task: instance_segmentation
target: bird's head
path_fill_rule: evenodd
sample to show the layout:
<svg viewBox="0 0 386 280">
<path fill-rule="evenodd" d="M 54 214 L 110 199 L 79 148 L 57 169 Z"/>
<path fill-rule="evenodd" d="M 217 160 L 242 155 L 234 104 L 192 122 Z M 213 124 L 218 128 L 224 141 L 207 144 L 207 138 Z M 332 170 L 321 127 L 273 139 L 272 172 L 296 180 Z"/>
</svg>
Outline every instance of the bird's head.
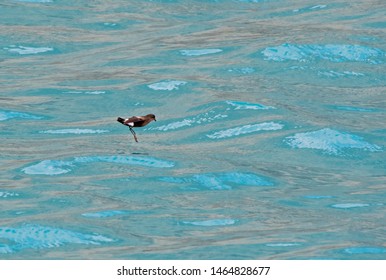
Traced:
<svg viewBox="0 0 386 280">
<path fill-rule="evenodd" d="M 149 114 L 146 116 L 152 119 L 152 120 L 156 121 L 156 118 L 154 114 Z"/>
</svg>

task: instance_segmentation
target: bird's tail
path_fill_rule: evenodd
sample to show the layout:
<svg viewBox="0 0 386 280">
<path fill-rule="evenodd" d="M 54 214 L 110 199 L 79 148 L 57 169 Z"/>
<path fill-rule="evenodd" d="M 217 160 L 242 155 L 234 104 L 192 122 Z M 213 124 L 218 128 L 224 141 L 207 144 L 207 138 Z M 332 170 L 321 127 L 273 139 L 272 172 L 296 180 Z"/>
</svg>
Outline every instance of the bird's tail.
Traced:
<svg viewBox="0 0 386 280">
<path fill-rule="evenodd" d="M 124 119 L 120 117 L 118 117 L 117 120 L 119 122 L 123 124 L 124 124 L 125 119 Z"/>
</svg>

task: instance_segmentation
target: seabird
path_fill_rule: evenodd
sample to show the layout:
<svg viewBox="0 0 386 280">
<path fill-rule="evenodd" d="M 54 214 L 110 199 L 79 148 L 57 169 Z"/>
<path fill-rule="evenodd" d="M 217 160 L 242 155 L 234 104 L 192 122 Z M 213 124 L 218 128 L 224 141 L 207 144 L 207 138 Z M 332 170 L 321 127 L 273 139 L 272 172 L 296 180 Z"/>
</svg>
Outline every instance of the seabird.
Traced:
<svg viewBox="0 0 386 280">
<path fill-rule="evenodd" d="M 136 135 L 136 134 L 133 129 L 133 127 L 141 127 L 145 126 L 152 121 L 156 121 L 156 118 L 154 114 L 149 114 L 145 116 L 134 116 L 125 119 L 120 117 L 117 118 L 117 121 L 129 127 L 130 130 L 133 135 L 136 142 L 138 142 Z"/>
</svg>

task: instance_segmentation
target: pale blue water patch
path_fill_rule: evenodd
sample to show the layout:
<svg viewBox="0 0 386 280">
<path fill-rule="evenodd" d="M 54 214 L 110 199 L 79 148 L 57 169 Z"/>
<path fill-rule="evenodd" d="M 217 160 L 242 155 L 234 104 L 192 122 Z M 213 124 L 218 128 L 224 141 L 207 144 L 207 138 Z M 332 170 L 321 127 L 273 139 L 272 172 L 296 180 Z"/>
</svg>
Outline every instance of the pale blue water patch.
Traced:
<svg viewBox="0 0 386 280">
<path fill-rule="evenodd" d="M 338 3 L 334 2 L 334 3 L 325 4 L 319 3 L 321 4 L 311 5 L 303 5 L 306 4 L 310 4 L 308 3 L 294 3 L 293 8 L 288 8 L 282 9 L 282 11 L 277 12 L 269 13 L 269 16 L 277 18 L 288 17 L 293 17 L 295 18 L 301 16 L 318 15 L 322 16 L 325 11 L 329 11 L 331 13 L 335 13 L 334 9 L 341 8 L 347 5 L 346 3 Z"/>
<path fill-rule="evenodd" d="M 188 225 L 199 226 L 208 227 L 227 226 L 233 225 L 237 223 L 237 220 L 231 219 L 210 219 L 212 220 L 193 221 L 182 221 L 181 223 L 184 225 Z"/>
<path fill-rule="evenodd" d="M 350 87 L 367 84 L 379 85 L 383 85 L 384 83 L 382 76 L 376 69 L 372 67 L 359 67 L 356 65 L 348 66 L 345 62 L 340 65 L 333 65 L 329 64 L 327 69 L 325 65 L 316 67 L 305 65 L 306 62 L 299 62 L 299 65 L 292 65 L 287 68 L 271 70 L 275 72 L 280 72 L 289 70 L 292 72 L 293 80 L 295 81 L 301 77 L 302 79 L 311 81 L 318 84 L 330 84 L 335 82 L 339 80 L 339 84 L 343 87 L 347 86 Z M 286 61 L 287 63 L 292 64 L 297 62 Z M 356 70 L 359 69 L 362 68 L 363 73 Z M 320 78 L 316 80 L 315 77 Z"/>
<path fill-rule="evenodd" d="M 264 245 L 267 245 L 265 246 L 272 247 L 286 247 L 299 246 L 302 244 L 298 243 L 269 243 Z"/>
<path fill-rule="evenodd" d="M 261 104 L 247 102 L 239 101 L 233 101 L 230 100 L 226 101 L 226 103 L 234 107 L 235 110 L 261 110 L 276 109 L 275 107 Z"/>
<path fill-rule="evenodd" d="M 229 185 L 223 180 L 217 176 L 210 174 L 201 174 L 197 175 L 193 175 L 192 179 L 193 183 L 196 183 L 201 186 L 208 189 L 215 190 L 231 190 L 232 186 Z"/>
<path fill-rule="evenodd" d="M 132 165 L 137 165 L 147 167 L 166 168 L 170 168 L 175 166 L 174 162 L 158 159 L 150 157 L 130 156 L 87 156 L 83 157 L 76 157 L 71 160 L 44 160 L 36 164 L 30 165 L 22 169 L 24 173 L 32 175 L 58 175 L 67 173 L 71 171 L 79 164 L 101 162 L 110 163 L 114 163 Z"/>
<path fill-rule="evenodd" d="M 267 1 L 268 0 L 237 0 L 238 2 L 251 3 L 259 3 Z"/>
<path fill-rule="evenodd" d="M 283 141 L 294 148 L 301 148 L 321 150 L 327 154 L 336 155 L 343 155 L 347 149 L 357 149 L 370 152 L 379 152 L 384 150 L 379 146 L 365 141 L 363 137 L 348 133 L 335 130 L 329 128 L 325 128 L 320 130 L 310 132 L 300 133 L 296 133 L 295 135 L 286 137 Z"/>
<path fill-rule="evenodd" d="M 31 114 L 22 112 L 12 111 L 6 111 L 0 110 L 0 121 L 5 121 L 11 119 L 20 119 L 35 120 L 39 120 L 44 118 L 41 116 Z"/>
<path fill-rule="evenodd" d="M 347 248 L 343 250 L 344 253 L 349 254 L 386 254 L 386 248 L 382 247 L 350 247 L 352 248 Z"/>
<path fill-rule="evenodd" d="M 35 3 L 50 3 L 54 1 L 52 0 L 14 0 L 12 1 L 20 2 Z"/>
<path fill-rule="evenodd" d="M 39 131 L 39 133 L 46 134 L 100 134 L 109 132 L 108 130 L 94 129 L 85 129 L 77 128 L 74 128 L 70 129 L 61 129 L 51 130 Z"/>
<path fill-rule="evenodd" d="M 105 218 L 112 217 L 116 216 L 123 215 L 127 214 L 127 212 L 122 210 L 105 210 L 107 211 L 93 212 L 87 213 L 83 213 L 82 216 L 88 218 Z"/>
<path fill-rule="evenodd" d="M 207 134 L 206 136 L 211 139 L 220 139 L 224 138 L 235 137 L 241 135 L 247 134 L 264 131 L 271 131 L 280 130 L 284 128 L 284 125 L 279 123 L 273 122 L 267 122 L 263 123 L 255 124 L 241 126 L 239 127 L 222 130 L 215 132 L 211 134 Z"/>
<path fill-rule="evenodd" d="M 386 21 L 379 21 L 375 22 L 365 23 L 364 26 L 372 28 L 381 29 L 386 29 Z"/>
<path fill-rule="evenodd" d="M 82 24 L 82 28 L 86 30 L 88 30 L 107 31 L 126 30 L 131 28 L 132 27 L 137 24 L 141 24 L 141 20 L 132 20 L 124 18 L 120 18 L 116 19 L 110 19 L 110 21 L 98 21 L 96 20 L 95 22 Z"/>
<path fill-rule="evenodd" d="M 365 74 L 352 71 L 340 71 L 327 69 L 323 69 L 315 67 L 311 67 L 304 65 L 295 65 L 287 68 L 285 69 L 296 71 L 311 71 L 317 73 L 317 75 L 321 77 L 338 78 L 363 77 Z"/>
<path fill-rule="evenodd" d="M 332 198 L 335 196 L 327 195 L 306 195 L 308 196 L 304 196 L 304 198 L 311 199 L 327 199 Z"/>
<path fill-rule="evenodd" d="M 294 2 L 290 3 L 293 5 L 288 5 L 277 11 L 269 13 L 267 16 L 276 18 L 291 17 L 291 18 L 308 17 L 313 16 L 317 18 L 323 18 L 325 15 L 325 13 L 338 13 L 340 9 L 345 9 L 348 5 L 348 3 L 342 2 L 339 3 L 335 1 L 328 3 L 330 1 L 323 1 L 318 4 L 316 2 L 313 6 L 308 2 L 300 3 Z"/>
<path fill-rule="evenodd" d="M 38 249 L 60 247 L 70 244 L 91 245 L 99 245 L 106 243 L 112 242 L 115 240 L 98 234 L 89 234 L 58 228 L 46 226 L 27 224 L 16 227 L 0 227 L 0 239 L 7 240 L 11 243 L 1 247 L 0 253 L 8 253 L 25 249 Z"/>
<path fill-rule="evenodd" d="M 175 166 L 175 162 L 154 158 L 150 157 L 132 156 L 89 156 L 85 157 L 75 157 L 73 162 L 79 163 L 102 162 L 116 163 L 134 165 L 138 165 L 148 167 L 166 168 L 170 168 Z"/>
<path fill-rule="evenodd" d="M 192 49 L 180 50 L 180 54 L 184 56 L 198 56 L 209 55 L 219 53 L 223 51 L 224 50 L 220 49 L 214 48 L 216 49 Z"/>
<path fill-rule="evenodd" d="M 375 109 L 352 106 L 336 105 L 331 107 L 337 110 L 347 111 L 354 112 L 374 112 L 377 110 Z"/>
<path fill-rule="evenodd" d="M 274 184 L 270 179 L 265 177 L 250 173 L 236 172 L 231 172 L 227 173 L 200 174 L 196 174 L 188 177 L 163 177 L 159 179 L 164 182 L 181 184 L 193 190 L 198 190 L 203 188 L 213 190 L 230 190 L 234 187 L 241 186 L 273 186 Z"/>
<path fill-rule="evenodd" d="M 95 95 L 106 94 L 107 92 L 103 90 L 84 91 L 74 90 L 69 90 L 71 91 L 66 91 L 62 93 L 75 94 L 80 94 Z"/>
<path fill-rule="evenodd" d="M 239 68 L 232 68 L 227 70 L 229 73 L 238 74 L 246 75 L 251 74 L 257 71 L 254 68 L 250 67 L 241 67 Z"/>
</svg>

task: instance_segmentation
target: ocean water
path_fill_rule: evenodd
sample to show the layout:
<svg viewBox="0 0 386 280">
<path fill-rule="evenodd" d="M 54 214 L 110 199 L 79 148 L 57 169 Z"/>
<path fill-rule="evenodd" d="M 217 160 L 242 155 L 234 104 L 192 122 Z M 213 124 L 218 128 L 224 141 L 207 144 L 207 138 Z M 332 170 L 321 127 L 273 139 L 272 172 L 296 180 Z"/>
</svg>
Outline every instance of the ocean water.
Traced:
<svg viewBox="0 0 386 280">
<path fill-rule="evenodd" d="M 278 0 L 143 0 L 123 1 L 1 0 L 0 9 L 0 259 L 386 259 L 386 29 L 384 1 Z M 139 142 L 135 142 L 128 129 L 117 122 L 115 118 L 149 114 L 157 115 L 157 121 L 136 130 Z"/>
</svg>

